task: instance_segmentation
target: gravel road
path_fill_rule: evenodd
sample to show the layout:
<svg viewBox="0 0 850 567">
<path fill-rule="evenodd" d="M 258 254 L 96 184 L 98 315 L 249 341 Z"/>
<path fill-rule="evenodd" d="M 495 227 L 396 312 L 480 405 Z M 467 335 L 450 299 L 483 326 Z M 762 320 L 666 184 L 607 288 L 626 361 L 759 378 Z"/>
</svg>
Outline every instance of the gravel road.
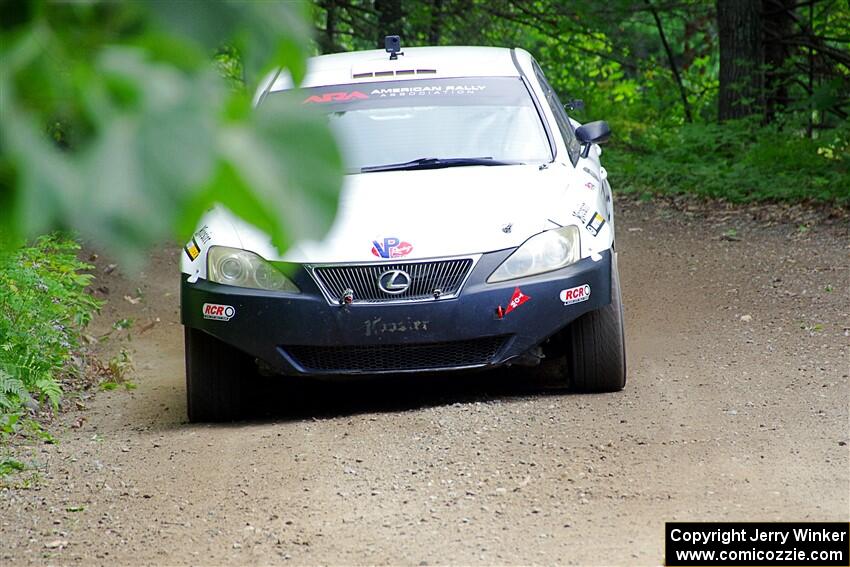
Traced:
<svg viewBox="0 0 850 567">
<path fill-rule="evenodd" d="M 101 279 L 110 300 L 94 330 L 128 316 L 136 321 L 132 335 L 137 389 L 106 392 L 82 399 L 87 409 L 64 412 L 54 426 L 60 443 L 15 449 L 38 466 L 38 478 L 29 488 L 7 486 L 0 491 L 0 563 L 7 564 L 480 564 L 661 564 L 665 520 L 850 520 L 850 454 L 848 424 L 850 384 L 850 228 L 846 220 L 806 211 L 806 226 L 754 209 L 728 209 L 631 201 L 620 205 L 617 227 L 626 318 L 629 377 L 626 389 L 618 394 L 578 395 L 540 391 L 524 370 L 459 376 L 437 376 L 276 388 L 257 421 L 230 425 L 188 425 L 185 420 L 182 330 L 178 321 L 177 248 L 158 251 L 145 272 L 129 281 L 116 272 Z"/>
</svg>

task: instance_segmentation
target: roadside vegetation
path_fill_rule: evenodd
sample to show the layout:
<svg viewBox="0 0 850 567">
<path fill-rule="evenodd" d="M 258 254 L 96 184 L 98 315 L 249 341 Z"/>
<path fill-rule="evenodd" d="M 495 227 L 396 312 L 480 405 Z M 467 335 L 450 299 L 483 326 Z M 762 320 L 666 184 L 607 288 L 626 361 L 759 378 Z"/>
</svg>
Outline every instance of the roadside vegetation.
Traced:
<svg viewBox="0 0 850 567">
<path fill-rule="evenodd" d="M 654 194 L 691 194 L 706 198 L 723 199 L 733 202 L 761 201 L 794 203 L 805 202 L 850 206 L 850 128 L 846 123 L 827 132 L 813 140 L 792 128 L 784 129 L 774 125 L 767 126 L 753 125 L 750 119 L 741 119 L 720 125 L 715 123 L 694 124 L 666 127 L 621 123 L 617 131 L 618 137 L 604 157 L 615 191 L 650 196 Z"/>
<path fill-rule="evenodd" d="M 101 304 L 86 291 L 92 280 L 91 266 L 77 259 L 79 246 L 73 239 L 58 235 L 38 237 L 32 244 L 0 254 L 0 442 L 18 435 L 52 441 L 52 436 L 43 429 L 38 420 L 58 410 L 63 393 L 63 383 L 79 379 L 87 370 L 87 356 L 84 350 L 83 331 Z M 0 456 L 0 476 L 18 467 Z"/>
</svg>

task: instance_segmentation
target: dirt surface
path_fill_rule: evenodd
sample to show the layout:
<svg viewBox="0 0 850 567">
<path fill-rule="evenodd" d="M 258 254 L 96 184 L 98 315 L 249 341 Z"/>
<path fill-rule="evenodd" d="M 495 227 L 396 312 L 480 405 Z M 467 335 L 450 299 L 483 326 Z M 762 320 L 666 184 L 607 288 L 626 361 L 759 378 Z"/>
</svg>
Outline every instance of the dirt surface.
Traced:
<svg viewBox="0 0 850 567">
<path fill-rule="evenodd" d="M 37 464 L 39 478 L 31 487 L 0 490 L 0 564 L 443 564 L 661 564 L 665 520 L 850 520 L 850 447 L 848 443 L 850 299 L 850 237 L 846 220 L 809 218 L 809 225 L 768 219 L 757 210 L 699 211 L 633 202 L 620 205 L 617 227 L 627 330 L 629 377 L 625 392 L 602 395 L 551 394 L 530 384 L 525 371 L 399 379 L 314 386 L 282 385 L 267 398 L 272 414 L 254 422 L 214 426 L 185 423 L 182 332 L 178 316 L 177 249 L 162 249 L 142 275 L 127 281 L 116 272 L 102 277 L 110 301 L 97 323 L 101 331 L 125 316 L 136 320 L 132 333 L 137 390 L 102 392 L 86 401 L 87 410 L 65 412 L 55 426 L 60 443 L 19 449 L 23 458 Z"/>
</svg>

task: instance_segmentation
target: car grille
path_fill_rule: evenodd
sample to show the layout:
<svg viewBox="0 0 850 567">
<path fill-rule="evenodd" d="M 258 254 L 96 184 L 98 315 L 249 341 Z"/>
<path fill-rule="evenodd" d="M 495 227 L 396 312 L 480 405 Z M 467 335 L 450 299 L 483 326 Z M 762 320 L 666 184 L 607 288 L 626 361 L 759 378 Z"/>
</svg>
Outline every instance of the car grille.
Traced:
<svg viewBox="0 0 850 567">
<path fill-rule="evenodd" d="M 397 372 L 423 370 L 431 370 L 478 366 L 485 365 L 493 361 L 507 341 L 507 336 L 478 338 L 464 341 L 419 344 L 409 344 L 345 346 L 287 346 L 281 347 L 297 364 L 306 370 L 314 372 L 341 373 L 357 372 L 362 373 Z"/>
<path fill-rule="evenodd" d="M 468 258 L 421 262 L 389 263 L 365 265 L 330 266 L 317 266 L 312 269 L 312 273 L 326 294 L 330 303 L 339 303 L 348 288 L 353 291 L 353 303 L 376 303 L 433 299 L 435 295 L 435 290 L 439 290 L 441 299 L 457 296 L 474 262 Z M 405 292 L 397 294 L 389 294 L 379 289 L 378 278 L 388 270 L 402 270 L 410 276 L 410 286 Z"/>
</svg>

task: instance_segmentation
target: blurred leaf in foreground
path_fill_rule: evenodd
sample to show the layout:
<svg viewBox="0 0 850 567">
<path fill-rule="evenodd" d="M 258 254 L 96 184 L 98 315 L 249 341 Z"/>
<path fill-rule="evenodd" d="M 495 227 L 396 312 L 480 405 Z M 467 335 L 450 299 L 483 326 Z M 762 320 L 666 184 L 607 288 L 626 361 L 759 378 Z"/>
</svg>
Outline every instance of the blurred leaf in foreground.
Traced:
<svg viewBox="0 0 850 567">
<path fill-rule="evenodd" d="M 73 228 L 130 261 L 138 261 L 146 247 L 170 237 L 184 238 L 207 208 L 221 202 L 239 216 L 271 234 L 276 245 L 283 250 L 297 237 L 319 237 L 333 220 L 342 168 L 338 151 L 323 117 L 305 110 L 294 98 L 283 95 L 270 98 L 255 112 L 250 110 L 250 93 L 232 88 L 214 67 L 213 56 L 223 45 L 240 51 L 251 90 L 264 72 L 281 66 L 297 80 L 304 76 L 310 29 L 302 3 L 203 1 L 120 3 L 6 3 L 0 25 L 0 101 L 3 126 L 0 135 L 0 239 L 6 242 L 57 228 Z"/>
</svg>

